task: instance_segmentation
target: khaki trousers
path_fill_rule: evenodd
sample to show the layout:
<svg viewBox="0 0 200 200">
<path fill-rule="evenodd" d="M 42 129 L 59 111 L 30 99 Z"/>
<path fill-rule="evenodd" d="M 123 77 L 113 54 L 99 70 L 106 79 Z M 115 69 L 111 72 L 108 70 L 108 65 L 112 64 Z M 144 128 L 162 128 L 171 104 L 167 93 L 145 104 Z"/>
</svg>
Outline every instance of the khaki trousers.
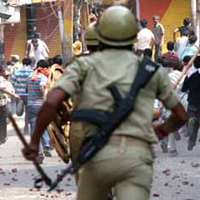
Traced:
<svg viewBox="0 0 200 200">
<path fill-rule="evenodd" d="M 150 197 L 150 189 L 152 180 L 153 170 L 153 157 L 152 150 L 150 146 L 141 145 L 140 143 L 132 141 L 130 137 L 121 136 L 117 140 L 113 137 L 111 137 L 110 142 L 90 161 L 81 169 L 80 174 L 80 179 L 78 183 L 78 187 L 77 200 L 107 200 L 108 194 L 114 186 L 117 200 L 148 200 Z"/>
</svg>

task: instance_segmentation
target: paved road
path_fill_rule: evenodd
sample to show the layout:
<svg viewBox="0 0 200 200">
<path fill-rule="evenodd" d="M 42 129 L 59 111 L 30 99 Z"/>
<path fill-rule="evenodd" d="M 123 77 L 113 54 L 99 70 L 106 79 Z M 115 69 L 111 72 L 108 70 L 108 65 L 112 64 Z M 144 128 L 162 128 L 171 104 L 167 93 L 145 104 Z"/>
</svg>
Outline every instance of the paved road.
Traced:
<svg viewBox="0 0 200 200">
<path fill-rule="evenodd" d="M 35 189 L 33 185 L 34 181 L 34 178 L 38 177 L 38 174 L 31 162 L 25 161 L 21 153 L 22 144 L 21 143 L 15 134 L 10 124 L 9 127 L 9 136 L 6 144 L 0 146 L 0 200 L 33 200 L 44 199 L 48 200 L 53 199 L 57 199 L 74 200 L 76 195 L 76 189 L 75 182 L 73 177 L 68 177 L 60 184 L 60 188 L 64 190 L 59 194 L 55 192 L 49 193 L 47 191 L 47 186 L 40 190 Z M 177 142 L 179 154 L 177 157 L 171 157 L 167 154 L 162 153 L 159 145 L 155 146 L 156 158 L 154 167 L 155 169 L 155 173 L 152 188 L 151 200 L 200 200 L 200 162 L 199 158 L 200 152 L 200 142 L 191 152 L 187 151 L 186 146 L 187 137 L 186 139 L 183 135 L 181 141 Z M 45 158 L 43 166 L 48 175 L 55 179 L 60 170 L 66 167 L 66 166 L 57 155 L 55 151 L 53 151 L 53 157 L 49 158 Z M 18 118 L 18 123 L 22 128 L 23 124 L 22 119 Z M 30 138 L 26 135 L 27 140 Z"/>
<path fill-rule="evenodd" d="M 155 161 L 155 165 L 154 166 L 155 172 L 152 191 L 152 195 L 151 200 L 198 200 L 200 199 L 200 158 L 199 160 L 200 154 L 200 145 L 199 141 L 192 151 L 187 151 L 187 138 L 182 135 L 181 141 L 178 141 L 177 144 L 179 154 L 175 157 L 171 157 L 167 154 L 162 153 L 159 144 L 155 148 L 157 157 Z"/>
<path fill-rule="evenodd" d="M 10 124 L 9 126 L 8 137 L 6 144 L 0 146 L 0 200 L 30 200 L 35 199 L 33 200 L 44 199 L 48 200 L 51 199 L 56 199 L 75 200 L 76 190 L 74 178 L 69 176 L 59 185 L 61 190 L 64 191 L 59 194 L 55 192 L 48 193 L 46 186 L 39 190 L 35 189 L 33 185 L 35 178 L 39 177 L 37 172 L 31 162 L 25 160 L 22 156 L 21 149 L 22 145 L 18 138 L 15 134 Z M 56 151 L 52 151 L 53 157 L 45 158 L 44 163 L 42 166 L 50 177 L 54 180 L 59 172 L 66 167 L 66 166 L 57 155 Z M 21 128 L 23 125 L 22 120 L 18 119 L 17 121 Z M 27 141 L 29 140 L 29 136 L 26 136 Z"/>
</svg>

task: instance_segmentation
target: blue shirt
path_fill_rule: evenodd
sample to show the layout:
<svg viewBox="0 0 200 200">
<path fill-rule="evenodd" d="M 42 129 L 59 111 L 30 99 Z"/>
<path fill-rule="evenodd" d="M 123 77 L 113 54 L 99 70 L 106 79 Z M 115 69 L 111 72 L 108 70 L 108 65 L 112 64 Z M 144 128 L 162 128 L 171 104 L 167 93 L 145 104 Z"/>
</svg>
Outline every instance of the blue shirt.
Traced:
<svg viewBox="0 0 200 200">
<path fill-rule="evenodd" d="M 31 73 L 33 73 L 33 71 L 30 66 L 23 66 L 23 67 L 17 70 L 14 70 L 14 71 L 11 77 L 11 81 L 15 88 L 17 94 L 21 96 L 25 96 L 28 95 L 27 90 L 26 92 L 27 80 Z"/>
<path fill-rule="evenodd" d="M 43 102 L 43 94 L 40 90 L 40 86 L 46 86 L 48 79 L 46 76 L 41 73 L 40 72 L 37 76 L 37 80 L 31 80 L 33 75 L 33 72 L 28 78 L 27 86 L 28 90 L 28 106 L 41 106 Z"/>
<path fill-rule="evenodd" d="M 182 61 L 184 57 L 187 56 L 187 55 L 192 57 L 198 50 L 198 47 L 194 44 L 188 44 L 183 51 L 180 56 L 180 58 Z"/>
</svg>

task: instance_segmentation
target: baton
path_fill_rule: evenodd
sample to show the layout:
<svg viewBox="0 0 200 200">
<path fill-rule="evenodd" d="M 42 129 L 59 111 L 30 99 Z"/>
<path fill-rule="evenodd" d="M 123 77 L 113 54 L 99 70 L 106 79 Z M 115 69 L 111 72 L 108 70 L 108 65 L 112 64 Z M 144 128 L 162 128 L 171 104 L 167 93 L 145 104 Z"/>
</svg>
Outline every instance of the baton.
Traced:
<svg viewBox="0 0 200 200">
<path fill-rule="evenodd" d="M 37 188 L 41 188 L 42 186 L 43 181 L 44 183 L 45 181 L 46 185 L 51 186 L 51 182 L 52 182 L 51 180 L 46 174 L 35 158 L 33 161 L 33 163 L 35 166 L 37 170 L 41 176 L 42 177 L 36 180 L 35 181 L 34 186 Z M 16 133 L 24 146 L 27 151 L 31 153 L 31 150 L 26 140 L 20 130 L 17 124 L 16 123 L 16 122 L 11 113 L 9 113 L 8 116 L 13 126 Z"/>
<path fill-rule="evenodd" d="M 176 89 L 176 88 L 182 79 L 185 74 L 187 73 L 191 66 L 194 61 L 198 55 L 200 51 L 200 46 L 199 46 L 198 50 L 193 56 L 185 67 L 183 71 L 181 73 L 177 81 L 174 86 L 174 89 Z"/>
</svg>

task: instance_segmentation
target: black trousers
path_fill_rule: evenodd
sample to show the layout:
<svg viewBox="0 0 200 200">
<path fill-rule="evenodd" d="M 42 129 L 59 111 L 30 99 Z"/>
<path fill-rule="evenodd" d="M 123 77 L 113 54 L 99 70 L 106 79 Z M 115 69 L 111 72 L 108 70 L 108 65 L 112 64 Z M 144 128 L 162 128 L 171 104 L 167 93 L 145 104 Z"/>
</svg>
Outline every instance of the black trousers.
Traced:
<svg viewBox="0 0 200 200">
<path fill-rule="evenodd" d="M 190 105 L 189 103 L 187 111 L 189 116 L 188 127 L 187 131 L 188 131 L 189 138 L 189 142 L 195 145 L 197 138 L 199 126 L 200 112 L 200 106 Z"/>
<path fill-rule="evenodd" d="M 6 120 L 7 116 L 6 109 L 6 105 L 4 106 L 0 106 L 0 144 L 4 143 L 7 136 L 7 125 Z"/>
</svg>

